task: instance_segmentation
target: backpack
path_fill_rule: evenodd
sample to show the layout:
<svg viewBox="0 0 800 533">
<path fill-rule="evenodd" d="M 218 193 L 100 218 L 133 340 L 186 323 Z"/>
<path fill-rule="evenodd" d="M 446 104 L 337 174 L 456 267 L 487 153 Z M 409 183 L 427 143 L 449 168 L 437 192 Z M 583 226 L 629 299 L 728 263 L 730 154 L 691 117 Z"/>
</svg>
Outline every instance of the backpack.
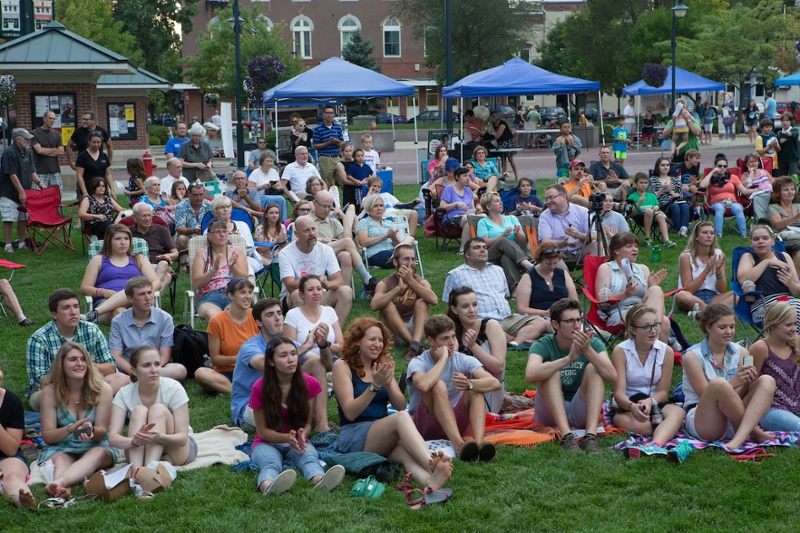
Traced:
<svg viewBox="0 0 800 533">
<path fill-rule="evenodd" d="M 196 370 L 205 366 L 205 360 L 208 356 L 208 340 L 207 333 L 194 330 L 191 326 L 184 324 L 180 324 L 174 328 L 173 340 L 172 359 L 173 362 L 182 364 L 187 370 L 188 378 L 193 378 Z"/>
</svg>

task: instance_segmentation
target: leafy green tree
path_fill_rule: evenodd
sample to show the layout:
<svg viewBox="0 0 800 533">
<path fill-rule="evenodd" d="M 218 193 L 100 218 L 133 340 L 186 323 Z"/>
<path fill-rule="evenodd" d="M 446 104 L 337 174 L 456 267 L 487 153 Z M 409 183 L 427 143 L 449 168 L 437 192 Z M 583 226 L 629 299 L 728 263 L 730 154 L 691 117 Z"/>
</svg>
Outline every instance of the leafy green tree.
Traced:
<svg viewBox="0 0 800 533">
<path fill-rule="evenodd" d="M 372 55 L 375 47 L 372 43 L 371 39 L 364 39 L 360 31 L 358 30 L 353 33 L 351 41 L 342 49 L 342 58 L 347 61 L 354 64 L 377 72 L 381 72 L 381 66 L 377 64 L 376 60 Z"/>
<path fill-rule="evenodd" d="M 55 4 L 55 19 L 65 26 L 68 30 L 110 50 L 126 57 L 138 65 L 142 64 L 143 58 L 142 52 L 137 46 L 136 38 L 125 30 L 123 23 L 113 19 L 112 4 L 107 0 L 57 0 Z"/>
<path fill-rule="evenodd" d="M 216 92 L 229 98 L 234 98 L 236 90 L 234 31 L 230 24 L 222 23 L 201 34 L 196 38 L 201 51 L 194 56 L 185 58 L 188 67 L 186 75 L 203 93 Z M 244 6 L 240 7 L 240 17 L 244 20 L 241 35 L 242 82 L 247 73 L 246 65 L 255 56 L 277 56 L 286 67 L 281 82 L 291 78 L 300 73 L 302 69 L 302 61 L 291 52 L 291 43 L 283 40 L 284 23 L 275 24 L 271 31 L 263 17 L 260 6 Z M 232 16 L 232 7 L 227 7 L 216 12 L 219 21 L 228 21 Z"/>
<path fill-rule="evenodd" d="M 173 82 L 179 82 L 182 76 L 181 37 L 176 31 L 176 24 L 180 24 L 183 32 L 187 34 L 193 30 L 193 18 L 198 12 L 197 6 L 198 0 L 135 0 L 108 0 L 113 6 L 113 18 L 125 32 L 135 38 L 135 45 L 142 55 L 140 66 Z"/>
<path fill-rule="evenodd" d="M 527 2 L 511 2 L 507 0 L 451 0 L 452 29 L 452 50 L 453 82 L 470 74 L 497 66 L 516 56 L 525 44 L 525 32 L 531 7 Z M 437 69 L 436 77 L 438 84 L 445 84 L 445 33 L 444 0 L 399 0 L 394 10 L 397 17 L 412 27 L 413 35 L 417 40 L 425 42 L 425 67 Z"/>
</svg>

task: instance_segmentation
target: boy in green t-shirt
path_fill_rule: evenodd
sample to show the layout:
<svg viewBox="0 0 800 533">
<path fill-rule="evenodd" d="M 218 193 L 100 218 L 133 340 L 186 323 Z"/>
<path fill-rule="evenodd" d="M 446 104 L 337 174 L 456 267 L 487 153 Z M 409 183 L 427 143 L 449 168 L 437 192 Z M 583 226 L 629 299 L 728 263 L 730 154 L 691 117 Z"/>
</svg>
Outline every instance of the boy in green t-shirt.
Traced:
<svg viewBox="0 0 800 533">
<path fill-rule="evenodd" d="M 604 381 L 612 383 L 617 379 L 617 374 L 600 339 L 593 337 L 591 331 L 584 331 L 584 322 L 579 301 L 565 298 L 553 303 L 549 312 L 554 334 L 546 335 L 531 345 L 525 373 L 526 380 L 530 383 L 536 383 L 537 390 L 534 409 L 534 419 L 544 425 L 557 427 L 561 435 L 561 444 L 567 451 L 577 451 L 582 448 L 587 451 L 600 452 L 596 434 L 605 393 Z M 585 429 L 586 433 L 579 446 L 572 431 L 572 427 Z"/>
<path fill-rule="evenodd" d="M 653 220 L 655 218 L 661 232 L 665 248 L 671 248 L 677 245 L 669 240 L 667 222 L 665 213 L 660 211 L 658 200 L 654 193 L 647 191 L 649 179 L 645 172 L 640 172 L 635 175 L 634 184 L 636 191 L 628 195 L 628 202 L 633 204 L 632 217 L 638 224 L 643 225 L 645 236 L 644 246 L 649 247 L 652 245 L 650 237 Z"/>
</svg>

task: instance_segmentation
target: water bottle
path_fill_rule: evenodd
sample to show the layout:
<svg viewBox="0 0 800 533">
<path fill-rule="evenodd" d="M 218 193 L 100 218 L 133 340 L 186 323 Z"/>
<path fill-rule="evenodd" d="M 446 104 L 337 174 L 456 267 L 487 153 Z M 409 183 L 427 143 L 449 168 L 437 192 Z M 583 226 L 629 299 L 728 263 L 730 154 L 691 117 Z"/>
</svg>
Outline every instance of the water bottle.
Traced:
<svg viewBox="0 0 800 533">
<path fill-rule="evenodd" d="M 659 262 L 661 257 L 661 250 L 660 245 L 655 245 L 652 250 L 651 255 L 651 261 L 654 262 Z"/>
<path fill-rule="evenodd" d="M 653 427 L 659 426 L 658 425 L 663 422 L 663 415 L 656 401 L 652 399 L 652 407 L 650 415 L 650 419 Z"/>
<path fill-rule="evenodd" d="M 700 305 L 696 303 L 693 308 L 693 309 L 689 314 L 690 317 L 694 319 L 699 313 L 700 311 L 699 306 Z"/>
</svg>

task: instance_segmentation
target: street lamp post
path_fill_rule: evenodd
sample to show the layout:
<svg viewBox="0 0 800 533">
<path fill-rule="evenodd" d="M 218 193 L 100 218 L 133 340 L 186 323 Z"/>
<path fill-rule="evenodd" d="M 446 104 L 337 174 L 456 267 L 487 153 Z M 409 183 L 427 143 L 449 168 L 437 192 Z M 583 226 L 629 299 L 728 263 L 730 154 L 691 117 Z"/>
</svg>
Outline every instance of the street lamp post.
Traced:
<svg viewBox="0 0 800 533">
<path fill-rule="evenodd" d="M 233 24 L 235 40 L 235 58 L 236 80 L 236 109 L 237 125 L 236 129 L 237 141 L 237 169 L 241 170 L 244 169 L 244 134 L 242 114 L 242 86 L 241 63 L 241 51 L 240 40 L 241 28 L 243 21 L 239 16 L 239 0 L 234 0 L 233 5 L 233 17 L 227 21 Z"/>
<path fill-rule="evenodd" d="M 675 4 L 675 0 L 673 0 L 672 17 L 671 50 L 672 57 L 671 72 L 671 109 L 674 113 L 675 108 L 676 92 L 676 39 L 677 19 L 685 16 L 689 9 L 683 2 L 683 0 L 678 0 L 677 6 Z"/>
</svg>

